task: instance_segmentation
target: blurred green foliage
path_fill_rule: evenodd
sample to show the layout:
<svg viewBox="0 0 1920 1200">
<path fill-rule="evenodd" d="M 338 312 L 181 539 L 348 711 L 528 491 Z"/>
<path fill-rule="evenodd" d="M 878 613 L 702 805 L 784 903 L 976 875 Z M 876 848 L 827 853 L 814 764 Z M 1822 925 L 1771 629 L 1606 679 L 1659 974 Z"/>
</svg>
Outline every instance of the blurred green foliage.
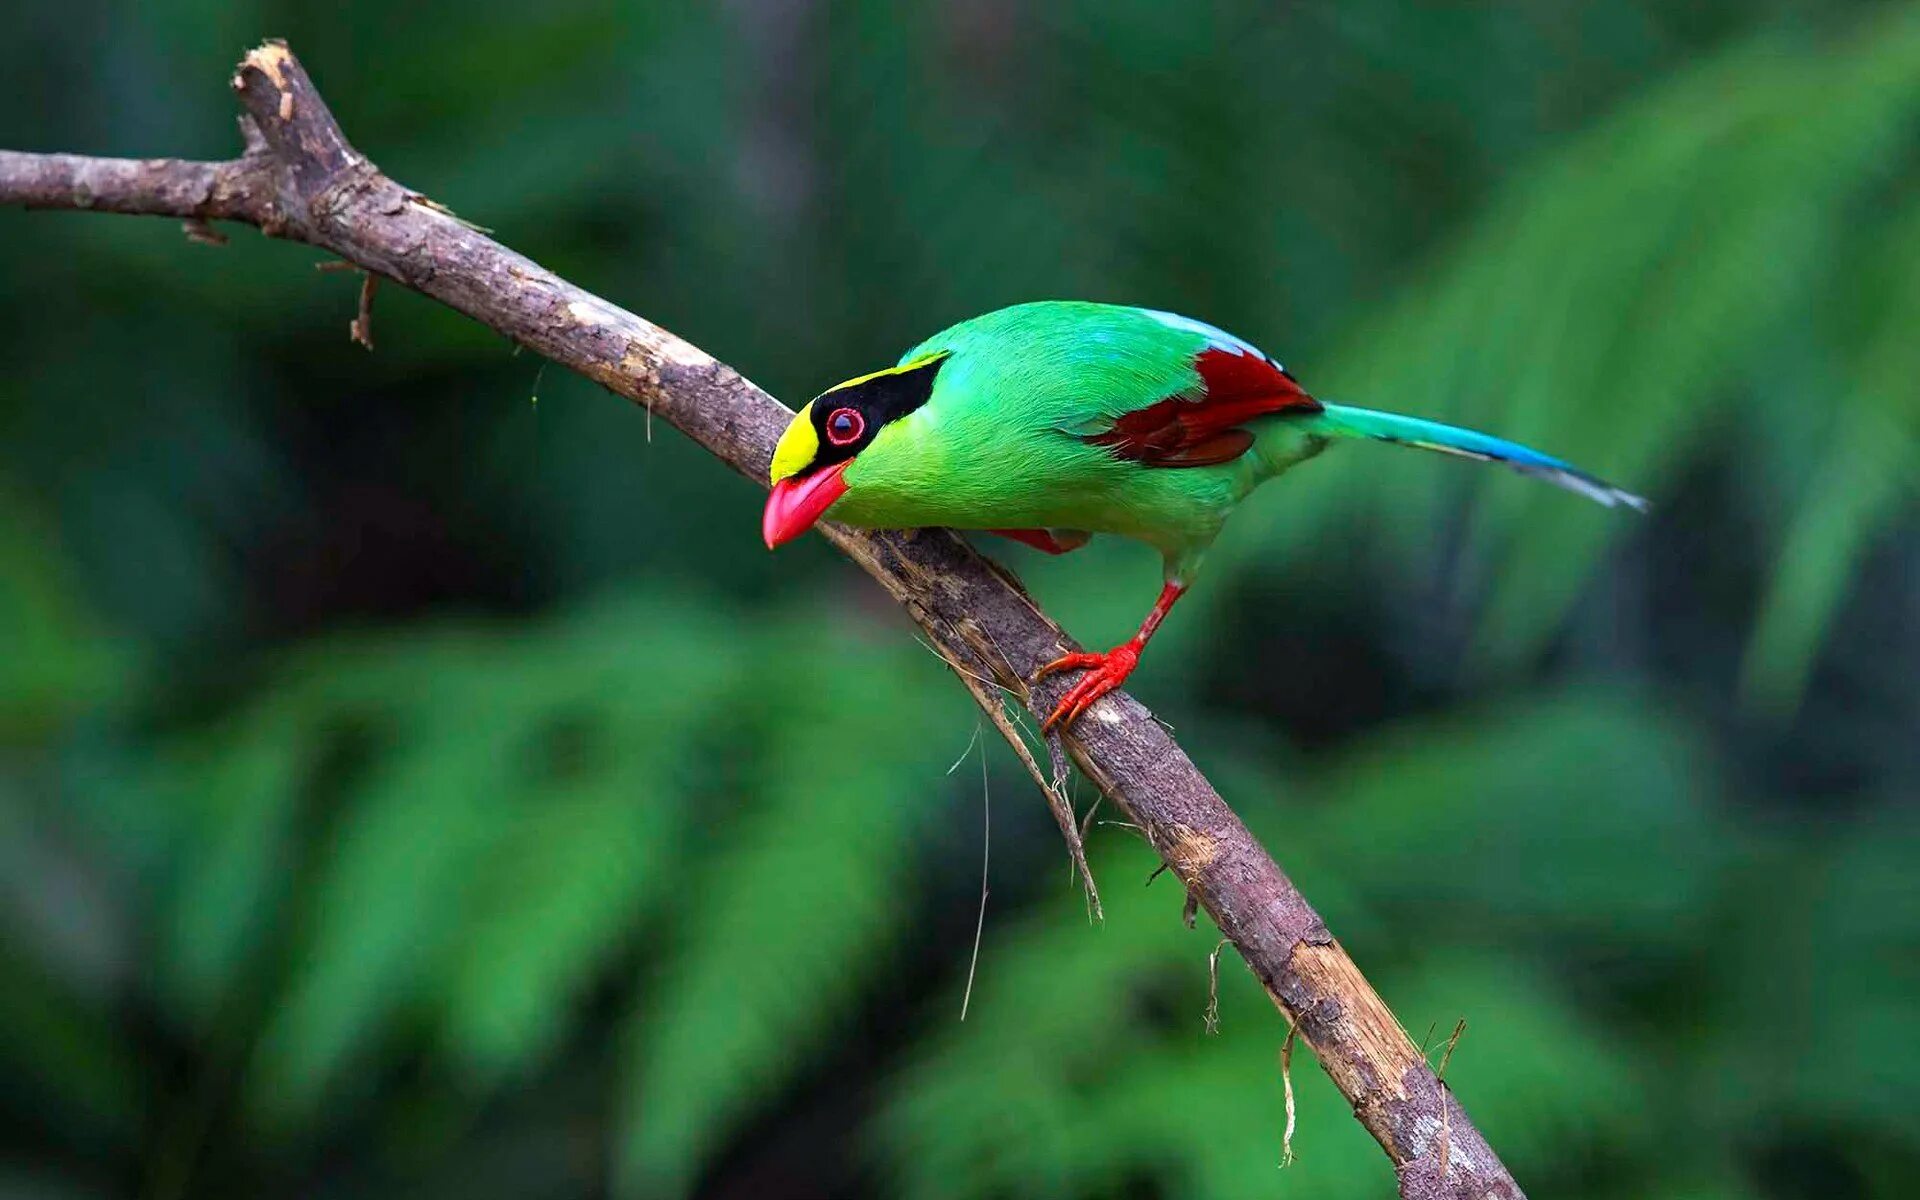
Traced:
<svg viewBox="0 0 1920 1200">
<path fill-rule="evenodd" d="M 1509 477 L 1361 447 L 1330 457 L 1249 503 L 1138 683 L 1325 915 L 1418 1041 L 1469 1021 L 1447 1078 L 1533 1195 L 1604 1197 L 1905 1197 L 1920 1174 L 1920 903 L 1910 878 L 1920 847 L 1920 548 L 1913 500 L 1920 455 L 1920 6 L 1905 4 L 1119 4 L 900 6 L 747 0 L 722 6 L 160 4 L 86 10 L 29 0 L 0 17 L 0 144 L 26 149 L 221 157 L 233 151 L 225 71 L 261 35 L 289 36 L 357 143 L 385 167 L 574 279 L 680 331 L 794 401 L 973 311 L 1045 295 L 1146 302 L 1212 319 L 1276 351 L 1316 392 L 1480 425 L 1564 455 L 1655 496 L 1656 516 L 1635 524 Z M 1123 827 L 1095 826 L 1108 922 L 1090 929 L 1044 808 L 1002 749 L 965 759 L 978 717 L 896 612 L 819 544 L 761 553 L 754 491 L 636 411 L 415 296 L 382 292 L 373 357 L 346 343 L 351 283 L 247 232 L 214 252 L 153 221 L 0 213 L 0 318 L 12 351 L 0 394 L 0 1096 L 5 1194 L 1204 1196 L 1382 1196 L 1389 1170 L 1303 1053 L 1296 1164 L 1281 1172 L 1277 1014 L 1230 956 L 1220 966 L 1218 1036 L 1203 1031 L 1213 937 L 1180 926 L 1178 893 Z M 1131 627 L 1154 587 L 1150 553 L 1102 544 L 1058 562 L 995 543 L 1091 643 Z M 983 788 L 992 790 L 992 893 L 968 1020 L 958 1020 L 976 914 Z"/>
</svg>

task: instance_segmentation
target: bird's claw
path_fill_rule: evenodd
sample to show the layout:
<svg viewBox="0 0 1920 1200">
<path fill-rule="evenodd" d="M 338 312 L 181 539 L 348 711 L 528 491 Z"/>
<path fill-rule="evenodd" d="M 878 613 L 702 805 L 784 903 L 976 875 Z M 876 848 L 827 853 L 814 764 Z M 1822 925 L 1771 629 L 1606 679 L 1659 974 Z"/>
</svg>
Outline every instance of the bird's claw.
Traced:
<svg viewBox="0 0 1920 1200">
<path fill-rule="evenodd" d="M 1036 672 L 1036 680 L 1061 671 L 1080 669 L 1088 672 L 1067 691 L 1042 725 L 1043 735 L 1069 726 L 1094 704 L 1109 693 L 1119 688 L 1138 664 L 1139 649 L 1129 642 L 1103 654 L 1083 652 L 1068 654 L 1045 665 Z"/>
<path fill-rule="evenodd" d="M 1036 681 L 1062 671 L 1078 669 L 1088 669 L 1100 667 L 1105 663 L 1106 656 L 1098 653 L 1084 652 L 1068 653 L 1048 663 L 1037 670 L 1034 676 Z"/>
</svg>

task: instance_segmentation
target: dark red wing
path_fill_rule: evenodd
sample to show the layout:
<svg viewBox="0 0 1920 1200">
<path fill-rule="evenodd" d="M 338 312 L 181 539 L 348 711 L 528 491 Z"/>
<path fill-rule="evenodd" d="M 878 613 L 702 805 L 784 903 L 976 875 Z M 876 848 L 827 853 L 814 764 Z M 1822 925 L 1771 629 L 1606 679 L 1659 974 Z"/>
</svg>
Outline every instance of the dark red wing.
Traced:
<svg viewBox="0 0 1920 1200">
<path fill-rule="evenodd" d="M 1176 468 L 1215 465 L 1237 458 L 1253 445 L 1253 435 L 1239 426 L 1253 418 L 1280 412 L 1318 413 L 1322 407 L 1276 364 L 1258 355 L 1214 347 L 1201 352 L 1194 362 L 1203 384 L 1197 393 L 1181 393 L 1116 418 L 1111 429 L 1086 438 L 1090 443 L 1108 447 L 1116 456 L 1150 466 Z"/>
</svg>

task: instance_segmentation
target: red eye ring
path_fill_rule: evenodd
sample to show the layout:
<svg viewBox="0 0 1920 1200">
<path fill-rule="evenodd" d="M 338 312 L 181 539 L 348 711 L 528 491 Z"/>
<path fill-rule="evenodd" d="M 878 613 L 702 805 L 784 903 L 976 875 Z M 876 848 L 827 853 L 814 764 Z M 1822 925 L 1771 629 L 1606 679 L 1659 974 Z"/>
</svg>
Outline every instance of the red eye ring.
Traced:
<svg viewBox="0 0 1920 1200">
<path fill-rule="evenodd" d="M 850 407 L 841 407 L 832 411 L 824 422 L 828 442 L 837 447 L 844 447 L 858 441 L 864 433 L 865 427 L 864 416 L 857 410 Z"/>
</svg>

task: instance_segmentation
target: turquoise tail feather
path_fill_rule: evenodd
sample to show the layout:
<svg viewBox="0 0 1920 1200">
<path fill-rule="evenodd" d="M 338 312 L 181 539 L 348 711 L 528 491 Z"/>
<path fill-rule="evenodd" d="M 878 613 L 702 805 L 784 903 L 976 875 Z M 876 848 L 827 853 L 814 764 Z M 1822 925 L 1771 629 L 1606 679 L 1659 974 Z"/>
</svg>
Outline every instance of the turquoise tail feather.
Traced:
<svg viewBox="0 0 1920 1200">
<path fill-rule="evenodd" d="M 1649 501 L 1551 457 L 1510 441 L 1434 421 L 1354 407 L 1326 404 L 1323 412 L 1305 421 L 1315 432 L 1332 437 L 1366 439 L 1416 447 L 1480 461 L 1501 463 L 1512 469 L 1586 497 L 1608 507 L 1623 505 L 1645 512 Z"/>
</svg>

